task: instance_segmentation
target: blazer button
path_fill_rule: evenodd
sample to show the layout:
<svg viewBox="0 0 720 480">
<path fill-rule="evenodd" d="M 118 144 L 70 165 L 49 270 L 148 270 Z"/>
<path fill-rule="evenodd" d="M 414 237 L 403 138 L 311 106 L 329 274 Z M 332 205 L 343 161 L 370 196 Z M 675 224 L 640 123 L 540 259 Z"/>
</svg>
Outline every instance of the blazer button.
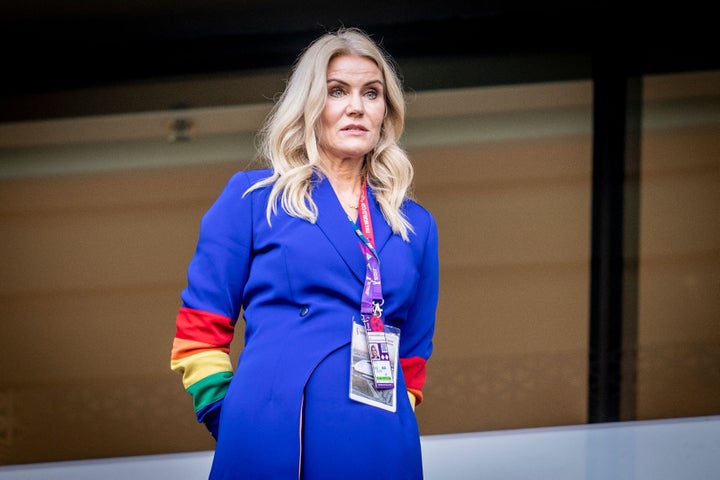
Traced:
<svg viewBox="0 0 720 480">
<path fill-rule="evenodd" d="M 304 317 L 305 316 L 307 315 L 309 311 L 309 307 L 307 306 L 302 306 L 299 312 L 300 316 Z"/>
</svg>

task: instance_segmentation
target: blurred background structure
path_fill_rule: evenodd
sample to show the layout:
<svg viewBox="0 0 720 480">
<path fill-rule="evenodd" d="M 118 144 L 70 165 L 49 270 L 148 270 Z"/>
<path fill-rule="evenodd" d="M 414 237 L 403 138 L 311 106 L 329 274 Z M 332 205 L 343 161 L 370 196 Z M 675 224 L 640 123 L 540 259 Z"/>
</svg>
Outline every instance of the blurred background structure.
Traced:
<svg viewBox="0 0 720 480">
<path fill-rule="evenodd" d="M 234 171 L 256 167 L 254 135 L 279 92 L 300 49 L 322 32 L 342 25 L 362 27 L 396 58 L 408 93 L 407 129 L 402 141 L 416 167 L 415 195 L 438 219 L 441 242 L 441 291 L 434 358 L 430 361 L 425 403 L 417 410 L 422 435 L 431 435 L 720 415 L 720 58 L 711 18 L 689 2 L 674 5 L 673 12 L 600 2 L 363 1 L 360 6 L 317 1 L 143 1 L 103 2 L 29 0 L 1 4 L 0 159 L 0 455 L 1 465 L 211 450 L 212 438 L 195 420 L 190 399 L 169 364 L 175 317 L 202 215 Z M 242 349 L 242 334 L 234 342 L 235 359 Z"/>
</svg>

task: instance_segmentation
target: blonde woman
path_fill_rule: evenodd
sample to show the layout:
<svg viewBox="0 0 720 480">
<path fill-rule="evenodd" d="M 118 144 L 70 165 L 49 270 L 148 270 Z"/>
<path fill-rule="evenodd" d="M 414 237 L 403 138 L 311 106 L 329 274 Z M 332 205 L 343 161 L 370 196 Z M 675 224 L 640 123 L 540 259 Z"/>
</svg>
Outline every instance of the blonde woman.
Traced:
<svg viewBox="0 0 720 480">
<path fill-rule="evenodd" d="M 357 29 L 342 29 L 317 37 L 298 58 L 286 87 L 261 130 L 261 155 L 270 168 L 236 173 L 202 220 L 197 250 L 188 268 L 188 286 L 182 291 L 171 363 L 192 396 L 198 421 L 204 422 L 217 441 L 210 479 L 366 479 L 375 475 L 388 479 L 422 479 L 420 437 L 413 409 L 422 401 L 426 362 L 431 355 L 438 293 L 438 234 L 433 216 L 409 197 L 414 169 L 398 142 L 404 127 L 405 108 L 402 86 L 390 57 L 365 33 Z M 245 345 L 234 370 L 228 349 L 242 311 Z"/>
</svg>

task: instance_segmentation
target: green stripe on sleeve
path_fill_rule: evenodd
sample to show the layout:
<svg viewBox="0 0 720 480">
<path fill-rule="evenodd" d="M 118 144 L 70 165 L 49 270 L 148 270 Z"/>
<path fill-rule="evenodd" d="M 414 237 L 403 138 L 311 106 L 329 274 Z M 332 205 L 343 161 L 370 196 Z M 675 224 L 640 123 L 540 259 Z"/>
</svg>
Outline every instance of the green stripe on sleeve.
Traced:
<svg viewBox="0 0 720 480">
<path fill-rule="evenodd" d="M 199 411 L 203 408 L 223 398 L 226 393 L 233 375 L 232 372 L 227 371 L 213 374 L 195 383 L 187 388 L 187 392 L 192 395 L 193 399 L 195 412 Z"/>
</svg>

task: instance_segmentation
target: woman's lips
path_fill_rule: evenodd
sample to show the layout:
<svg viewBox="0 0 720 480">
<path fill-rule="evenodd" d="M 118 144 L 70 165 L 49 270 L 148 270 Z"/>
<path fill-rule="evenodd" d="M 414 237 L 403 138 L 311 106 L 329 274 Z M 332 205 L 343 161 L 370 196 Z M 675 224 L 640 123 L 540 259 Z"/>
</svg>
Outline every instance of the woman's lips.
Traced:
<svg viewBox="0 0 720 480">
<path fill-rule="evenodd" d="M 343 131 L 358 132 L 356 131 L 365 132 L 368 130 L 364 126 L 360 125 L 351 124 L 346 126 L 341 129 Z"/>
</svg>

